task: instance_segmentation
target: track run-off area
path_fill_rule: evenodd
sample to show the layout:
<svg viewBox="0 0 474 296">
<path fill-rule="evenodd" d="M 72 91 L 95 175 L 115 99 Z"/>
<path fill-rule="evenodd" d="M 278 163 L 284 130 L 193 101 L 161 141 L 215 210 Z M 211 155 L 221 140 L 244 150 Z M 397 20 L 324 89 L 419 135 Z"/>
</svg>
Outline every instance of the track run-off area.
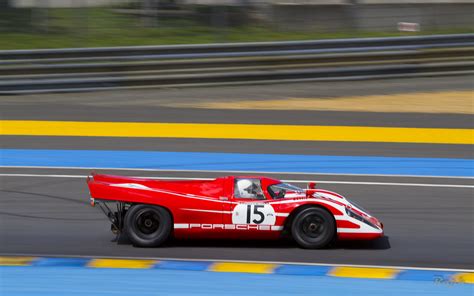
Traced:
<svg viewBox="0 0 474 296">
<path fill-rule="evenodd" d="M 334 266 L 376 266 L 392 269 L 441 270 L 471 272 L 474 266 L 473 205 L 474 178 L 472 100 L 470 112 L 454 108 L 448 113 L 441 113 L 443 100 L 437 100 L 436 113 L 417 106 L 417 112 L 366 111 L 302 109 L 284 110 L 280 107 L 272 110 L 237 108 L 239 102 L 275 100 L 298 97 L 307 98 L 318 96 L 327 101 L 350 95 L 358 98 L 370 95 L 372 103 L 380 93 L 386 101 L 392 96 L 408 95 L 415 89 L 433 95 L 450 91 L 469 91 L 472 87 L 472 77 L 367 81 L 312 83 L 265 86 L 146 90 L 94 93 L 37 95 L 0 97 L 0 180 L 0 256 L 83 258 L 124 258 L 170 260 L 257 262 L 261 264 L 318 264 Z M 203 179 L 227 175 L 267 175 L 305 188 L 308 181 L 316 181 L 319 187 L 337 192 L 361 205 L 384 223 L 386 237 L 372 242 L 340 242 L 326 250 L 303 250 L 290 240 L 273 241 L 171 240 L 159 248 L 134 248 L 125 237 L 115 243 L 108 221 L 98 209 L 90 207 L 85 177 L 92 172 L 166 179 Z M 100 281 L 105 280 L 118 287 L 117 279 L 123 277 L 139 278 L 131 287 L 137 289 L 158 278 L 150 287 L 166 294 L 188 294 L 192 292 L 205 295 L 253 293 L 256 289 L 270 289 L 276 295 L 303 294 L 320 289 L 321 293 L 376 294 L 382 289 L 397 294 L 470 295 L 473 285 L 447 281 L 384 281 L 372 279 L 355 279 L 353 274 L 342 278 L 240 273 L 207 273 L 202 271 L 109 269 L 36 269 L 24 266 L 9 267 L 9 273 L 1 272 L 5 282 L 13 283 L 24 276 L 27 283 L 51 292 L 46 277 L 67 278 L 73 290 L 92 295 L 100 289 Z M 27 290 L 22 290 L 12 284 L 1 284 L 12 295 L 29 295 Z M 202 102 L 220 99 L 231 106 L 208 107 Z M 88 287 L 81 287 L 80 282 L 95 276 Z M 55 295 L 63 295 L 68 287 L 58 286 Z M 185 278 L 188 284 L 177 288 L 179 277 Z M 116 295 L 127 295 L 123 290 L 110 288 Z M 216 282 L 213 290 L 202 282 Z M 156 295 L 148 290 L 141 290 L 142 295 Z M 239 282 L 253 282 L 244 288 Z"/>
</svg>

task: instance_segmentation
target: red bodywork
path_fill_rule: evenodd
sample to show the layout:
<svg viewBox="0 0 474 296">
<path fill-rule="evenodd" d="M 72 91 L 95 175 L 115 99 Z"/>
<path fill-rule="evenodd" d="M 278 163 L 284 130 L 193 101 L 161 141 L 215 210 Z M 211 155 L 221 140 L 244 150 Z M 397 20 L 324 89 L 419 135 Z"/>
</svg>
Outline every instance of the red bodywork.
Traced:
<svg viewBox="0 0 474 296">
<path fill-rule="evenodd" d="M 332 214 L 336 222 L 337 228 L 338 239 L 373 239 L 383 236 L 383 226 L 377 219 L 353 205 L 343 197 L 333 192 L 317 189 L 309 189 L 277 199 L 273 199 L 267 188 L 271 185 L 282 183 L 278 180 L 265 177 L 253 176 L 249 177 L 241 176 L 230 176 L 217 178 L 213 180 L 169 181 L 106 175 L 94 175 L 87 178 L 91 196 L 91 203 L 110 201 L 116 201 L 128 204 L 144 204 L 157 205 L 167 209 L 171 214 L 173 221 L 173 235 L 177 238 L 218 238 L 275 239 L 281 237 L 295 213 L 302 207 L 314 206 L 324 208 Z M 236 178 L 246 178 L 259 179 L 264 195 L 264 199 L 235 198 L 234 193 L 234 182 Z M 360 219 L 355 219 L 348 214 L 347 209 L 369 221 L 365 223 Z"/>
</svg>

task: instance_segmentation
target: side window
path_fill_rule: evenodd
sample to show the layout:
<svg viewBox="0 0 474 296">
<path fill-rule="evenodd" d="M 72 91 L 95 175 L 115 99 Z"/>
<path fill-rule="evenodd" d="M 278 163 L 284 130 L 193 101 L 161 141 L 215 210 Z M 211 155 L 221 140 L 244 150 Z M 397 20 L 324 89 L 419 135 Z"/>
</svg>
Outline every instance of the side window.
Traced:
<svg viewBox="0 0 474 296">
<path fill-rule="evenodd" d="M 265 197 L 262 190 L 260 180 L 258 179 L 250 179 L 244 178 L 246 179 L 235 179 L 234 188 L 234 195 L 236 198 L 257 199 L 265 199 Z"/>
<path fill-rule="evenodd" d="M 286 190 L 283 188 L 277 185 L 280 185 L 278 184 L 276 185 L 272 185 L 267 188 L 268 191 L 270 195 L 273 199 L 277 199 L 284 198 L 285 194 L 286 194 Z"/>
<path fill-rule="evenodd" d="M 269 193 L 273 199 L 278 199 L 283 198 L 285 197 L 287 193 L 295 194 L 300 195 L 298 194 L 304 195 L 305 191 L 300 188 L 297 187 L 286 183 L 278 183 L 280 184 L 269 185 L 267 189 Z"/>
</svg>

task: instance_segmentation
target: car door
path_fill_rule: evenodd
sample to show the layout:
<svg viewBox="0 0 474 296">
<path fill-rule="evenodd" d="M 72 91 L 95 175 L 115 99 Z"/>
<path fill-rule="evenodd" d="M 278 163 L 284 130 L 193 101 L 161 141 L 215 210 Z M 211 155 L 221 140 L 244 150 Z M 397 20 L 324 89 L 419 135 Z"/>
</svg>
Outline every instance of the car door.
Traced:
<svg viewBox="0 0 474 296">
<path fill-rule="evenodd" d="M 260 238 L 273 235 L 274 226 L 276 222 L 276 215 L 274 207 L 269 203 L 272 199 L 261 189 L 261 180 L 257 178 L 235 178 L 233 186 L 233 193 L 230 200 L 231 202 L 226 204 L 226 213 L 223 217 L 227 234 L 236 238 Z M 243 179 L 245 179 L 250 181 L 258 187 L 256 190 L 257 194 L 253 196 L 248 195 L 246 196 L 239 195 L 237 184 Z"/>
</svg>

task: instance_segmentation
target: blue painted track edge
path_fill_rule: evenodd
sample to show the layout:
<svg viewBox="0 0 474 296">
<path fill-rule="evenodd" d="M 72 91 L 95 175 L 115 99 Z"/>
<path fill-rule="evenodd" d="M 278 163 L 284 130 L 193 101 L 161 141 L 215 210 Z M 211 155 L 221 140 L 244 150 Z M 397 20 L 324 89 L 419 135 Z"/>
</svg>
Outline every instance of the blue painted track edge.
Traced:
<svg viewBox="0 0 474 296">
<path fill-rule="evenodd" d="M 380 279 L 381 280 L 426 281 L 450 281 L 457 275 L 468 273 L 472 273 L 472 271 L 444 270 L 432 269 L 427 268 L 421 269 L 414 269 L 399 267 L 363 267 L 336 265 L 316 265 L 290 264 L 270 263 L 274 266 L 269 274 L 276 275 L 308 276 L 325 277 L 332 277 L 331 273 L 335 268 L 344 267 L 354 267 L 364 269 L 376 269 L 385 268 L 394 271 L 394 275 L 392 278 Z M 98 259 L 115 259 L 113 258 L 97 258 L 75 257 L 34 257 L 24 266 L 34 268 L 92 268 L 87 265 L 92 261 Z M 156 259 L 154 263 L 140 269 L 161 270 L 192 271 L 202 271 L 200 272 L 213 271 L 212 266 L 217 263 L 222 263 L 222 261 L 214 261 L 210 260 L 202 261 L 173 260 L 169 259 L 161 260 Z M 232 260 L 223 262 L 235 263 L 252 264 L 252 262 L 233 262 Z M 5 269 L 19 266 L 14 266 L 2 265 L 0 268 Z M 357 277 L 365 278 L 363 274 Z M 11 258 L 22 258 L 15 256 Z M 139 261 L 144 259 L 134 259 Z M 132 259 L 123 259 L 127 261 Z"/>
<path fill-rule="evenodd" d="M 191 152 L 130 151 L 106 150 L 48 150 L 16 149 L 0 149 L 0 167 L 63 167 L 86 168 L 99 167 L 104 169 L 109 168 L 162 170 L 193 171 L 240 171 L 268 173 L 276 173 L 343 174 L 366 175 L 432 176 L 455 177 L 474 177 L 474 159 L 426 158 L 363 156 L 296 155 L 276 154 L 249 154 L 227 153 Z"/>
</svg>

